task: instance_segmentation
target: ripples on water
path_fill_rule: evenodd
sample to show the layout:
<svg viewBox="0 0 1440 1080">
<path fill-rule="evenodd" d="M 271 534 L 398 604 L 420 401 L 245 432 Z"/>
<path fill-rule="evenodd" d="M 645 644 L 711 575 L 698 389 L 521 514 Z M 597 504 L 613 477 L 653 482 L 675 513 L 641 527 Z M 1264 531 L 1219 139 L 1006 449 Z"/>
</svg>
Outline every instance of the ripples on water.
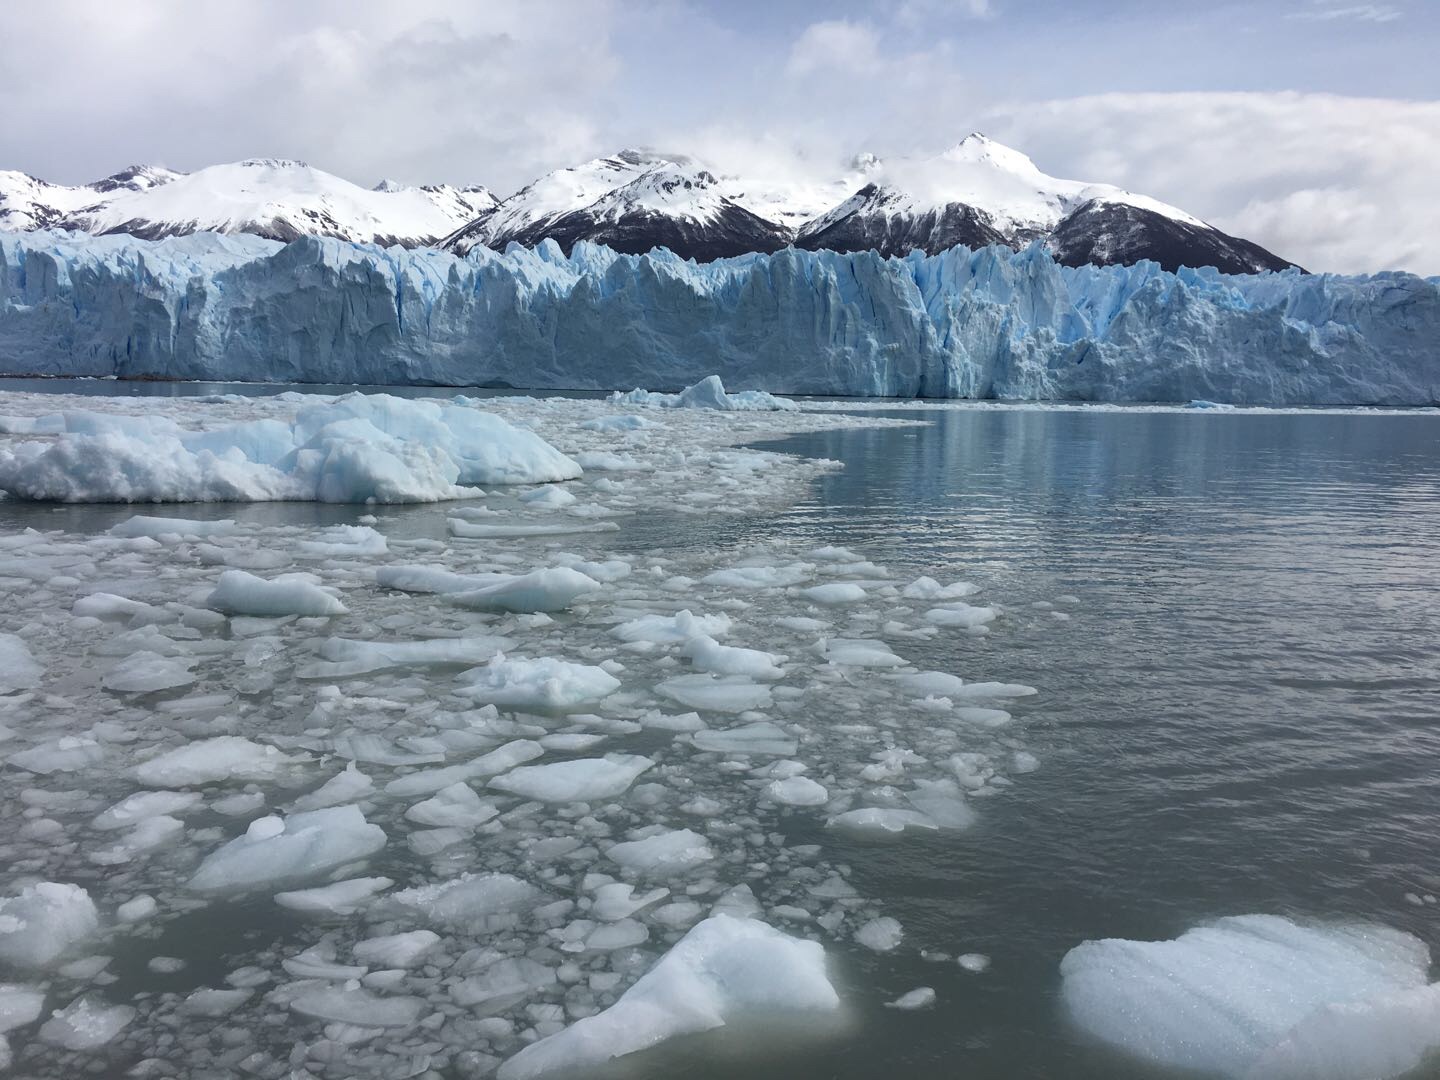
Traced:
<svg viewBox="0 0 1440 1080">
<path fill-rule="evenodd" d="M 1405 893 L 1440 892 L 1440 808 L 1435 780 L 1440 763 L 1440 592 L 1440 430 L 1433 417 L 956 411 L 925 414 L 932 428 L 805 435 L 779 447 L 842 460 L 847 466 L 773 527 L 823 535 L 895 566 L 945 567 L 1010 603 L 991 637 L 916 662 L 962 673 L 988 655 L 1042 691 L 1027 737 L 1044 766 L 1003 799 L 990 802 L 976 831 L 853 854 L 857 884 L 907 926 L 905 955 L 877 958 L 851 976 L 877 998 L 932 984 L 947 1008 L 864 1027 L 844 1046 L 807 1059 L 806 1076 L 861 1076 L 899 1065 L 925 1076 L 1102 1078 L 1158 1075 L 1085 1042 L 1059 1016 L 1057 966 L 1065 951 L 1087 937 L 1165 938 L 1220 915 L 1254 912 L 1381 920 L 1440 947 L 1434 908 L 1407 903 Z M 995 966 L 981 977 L 916 960 L 911 947 L 991 953 Z M 1080 597 L 1068 624 L 1023 604 L 1067 592 Z M 793 1060 L 764 1075 L 795 1075 Z"/>
</svg>

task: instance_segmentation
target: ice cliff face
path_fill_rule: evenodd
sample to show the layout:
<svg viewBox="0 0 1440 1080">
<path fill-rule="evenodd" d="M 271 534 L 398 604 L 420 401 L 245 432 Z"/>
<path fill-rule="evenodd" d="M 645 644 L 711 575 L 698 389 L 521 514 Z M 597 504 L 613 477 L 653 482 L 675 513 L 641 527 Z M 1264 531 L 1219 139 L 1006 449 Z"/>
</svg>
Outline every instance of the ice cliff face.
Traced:
<svg viewBox="0 0 1440 1080">
<path fill-rule="evenodd" d="M 1122 401 L 1182 401 L 1198 398 L 1249 404 L 1434 404 L 1440 398 L 1440 280 L 1392 273 L 1358 278 L 1286 273 L 1228 277 L 1212 271 L 1165 272 L 1155 265 L 1066 267 L 1037 245 L 1017 253 L 1000 246 L 897 258 L 789 249 L 695 265 L 662 250 L 637 257 L 580 241 L 567 257 L 554 242 L 498 253 L 478 246 L 466 257 L 305 237 L 287 245 L 255 237 L 200 235 L 157 241 L 40 232 L 0 236 L 0 369 L 13 373 L 191 379 L 675 389 L 716 373 L 729 385 L 778 393 Z"/>
</svg>

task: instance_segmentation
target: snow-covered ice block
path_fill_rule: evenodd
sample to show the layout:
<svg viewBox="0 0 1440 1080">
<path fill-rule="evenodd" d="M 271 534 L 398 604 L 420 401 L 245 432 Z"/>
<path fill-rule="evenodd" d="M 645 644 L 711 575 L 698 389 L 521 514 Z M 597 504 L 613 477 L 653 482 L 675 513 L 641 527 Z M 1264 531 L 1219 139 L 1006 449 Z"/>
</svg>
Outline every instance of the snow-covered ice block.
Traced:
<svg viewBox="0 0 1440 1080">
<path fill-rule="evenodd" d="M 358 393 L 301 408 L 290 423 L 270 418 L 206 431 L 184 431 L 157 418 L 116 416 L 80 412 L 61 414 L 59 437 L 47 442 L 23 442 L 0 451 L 0 488 L 19 498 L 77 502 L 295 501 L 409 503 L 463 498 L 473 493 L 472 485 L 536 483 L 578 478 L 582 469 L 531 431 L 514 427 L 500 417 L 472 408 Z"/>
<path fill-rule="evenodd" d="M 771 688 L 743 676 L 720 677 L 706 673 L 679 676 L 666 680 L 656 686 L 656 692 L 689 708 L 731 713 L 738 713 L 765 707 L 772 702 Z"/>
<path fill-rule="evenodd" d="M 614 635 L 627 642 L 647 642 L 655 644 L 671 644 L 682 643 L 698 635 L 712 636 L 728 632 L 732 624 L 731 618 L 723 613 L 696 616 L 687 609 L 670 616 L 655 614 L 643 615 L 618 625 L 611 630 Z"/>
<path fill-rule="evenodd" d="M 397 916 L 417 916 L 434 925 L 461 930 L 484 926 L 491 917 L 507 914 L 533 906 L 540 895 L 539 889 L 511 875 L 501 873 L 467 874 L 443 882 L 413 887 L 390 895 L 381 903 L 385 912 Z"/>
<path fill-rule="evenodd" d="M 654 760 L 636 755 L 611 754 L 601 758 L 575 759 L 539 765 L 522 766 L 490 780 L 490 787 L 527 799 L 553 803 L 585 802 L 614 798 L 624 793 L 642 773 L 654 766 Z"/>
<path fill-rule="evenodd" d="M 373 967 L 386 968 L 412 968 L 439 943 L 441 937 L 433 931 L 421 929 L 406 932 L 370 938 L 359 942 L 352 948 L 353 956 L 362 963 Z"/>
<path fill-rule="evenodd" d="M 337 598 L 314 583 L 313 577 L 306 574 L 286 574 L 271 580 L 262 579 L 243 570 L 231 569 L 221 574 L 216 586 L 206 601 L 207 606 L 230 615 L 267 617 L 300 616 L 333 616 L 346 614 L 348 609 Z"/>
<path fill-rule="evenodd" d="M 725 753 L 754 754 L 788 757 L 796 753 L 797 743 L 794 737 L 774 723 L 767 721 L 758 721 L 726 729 L 712 729 L 696 732 L 691 737 L 695 746 L 702 750 Z"/>
<path fill-rule="evenodd" d="M 473 669 L 462 676 L 464 683 L 458 691 L 483 703 L 522 708 L 541 708 L 559 711 L 573 711 L 598 702 L 619 688 L 621 682 L 600 667 L 577 664 L 549 657 L 536 659 L 507 658 L 502 655 L 493 658 L 487 666 Z"/>
<path fill-rule="evenodd" d="M 505 575 L 505 580 L 478 588 L 446 593 L 447 600 L 455 605 L 474 610 L 525 613 L 562 611 L 568 608 L 579 598 L 599 591 L 602 587 L 599 582 L 576 570 L 564 567 L 554 567 L 514 576 Z"/>
<path fill-rule="evenodd" d="M 69 1051 L 87 1051 L 99 1049 L 114 1040 L 136 1017 L 137 1009 L 127 1005 L 106 1005 L 89 996 L 82 996 L 56 1012 L 42 1024 L 37 1034 L 40 1041 Z"/>
<path fill-rule="evenodd" d="M 262 745 L 238 736 L 218 736 L 213 738 L 197 741 L 158 755 L 135 767 L 135 776 L 141 783 L 154 788 L 189 787 L 224 781 L 249 781 L 269 779 L 309 760 L 301 755 L 290 756 L 272 746 Z"/>
<path fill-rule="evenodd" d="M 42 1012 L 45 998 L 44 993 L 27 987 L 9 984 L 0 984 L 0 1034 L 28 1025 L 38 1018 Z"/>
<path fill-rule="evenodd" d="M 278 905 L 305 914 L 349 915 L 368 905 L 375 896 L 394 885 L 393 879 L 382 877 L 366 877 L 349 879 L 318 887 L 278 893 L 274 898 Z"/>
<path fill-rule="evenodd" d="M 44 670 L 34 657 L 25 641 L 16 635 L 7 633 L 0 633 L 0 695 L 20 690 L 31 689 L 39 685 Z"/>
<path fill-rule="evenodd" d="M 1072 1018 L 1085 1030 L 1149 1063 L 1251 1080 L 1371 1080 L 1408 1073 L 1429 1052 L 1440 1048 L 1440 984 L 1429 985 L 1430 956 L 1426 945 L 1412 935 L 1377 925 L 1304 926 L 1277 916 L 1249 915 L 1222 919 L 1167 941 L 1144 942 L 1113 939 L 1084 942 L 1062 960 L 1062 998 Z"/>
<path fill-rule="evenodd" d="M 614 844 L 606 852 L 606 856 L 616 863 L 645 877 L 660 878 L 682 874 L 714 858 L 714 853 L 705 837 L 688 829 L 659 831 L 641 839 Z"/>
<path fill-rule="evenodd" d="M 351 805 L 297 813 L 284 818 L 273 816 L 252 821 L 246 832 L 206 857 L 189 881 L 189 888 L 203 892 L 242 890 L 316 877 L 334 868 L 363 859 L 383 848 L 387 840 L 383 829 L 367 822 L 358 807 Z"/>
<path fill-rule="evenodd" d="M 25 888 L 17 895 L 0 898 L 0 961 L 21 968 L 46 968 L 99 931 L 99 915 L 87 891 L 78 885 L 52 882 L 41 882 Z"/>
<path fill-rule="evenodd" d="M 717 1028 L 746 1015 L 803 1017 L 833 1013 L 841 1002 L 826 972 L 824 949 L 818 943 L 793 938 L 758 921 L 717 915 L 698 923 L 612 1006 L 522 1050 L 499 1068 L 499 1080 L 526 1080 L 553 1072 L 593 1069 L 613 1059 L 645 1049 L 673 1037 Z"/>
<path fill-rule="evenodd" d="M 190 659 L 165 657 L 143 650 L 123 658 L 101 678 L 101 685 L 108 690 L 127 693 L 152 693 L 191 684 L 197 679 L 192 669 L 195 661 Z"/>
<path fill-rule="evenodd" d="M 822 805 L 829 800 L 828 790 L 822 785 L 804 776 L 793 776 L 788 778 L 773 780 L 765 789 L 766 796 L 774 802 L 784 805 L 804 807 Z"/>
</svg>

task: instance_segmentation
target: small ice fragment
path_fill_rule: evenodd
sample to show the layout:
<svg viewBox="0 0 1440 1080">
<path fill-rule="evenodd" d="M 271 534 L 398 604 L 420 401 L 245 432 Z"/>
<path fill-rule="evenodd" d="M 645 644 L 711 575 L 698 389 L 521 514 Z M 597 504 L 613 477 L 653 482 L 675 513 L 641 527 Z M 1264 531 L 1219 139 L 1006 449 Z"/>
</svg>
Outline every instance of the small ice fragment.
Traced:
<svg viewBox="0 0 1440 1080">
<path fill-rule="evenodd" d="M 855 932 L 855 940 L 865 947 L 878 952 L 889 952 L 898 947 L 903 937 L 903 931 L 899 922 L 891 917 L 878 917 L 866 923 Z"/>
<path fill-rule="evenodd" d="M 886 1007 L 901 1010 L 917 1010 L 933 1006 L 936 1000 L 936 993 L 934 989 L 929 987 L 919 987 L 904 994 L 892 1001 L 886 1003 Z"/>
</svg>

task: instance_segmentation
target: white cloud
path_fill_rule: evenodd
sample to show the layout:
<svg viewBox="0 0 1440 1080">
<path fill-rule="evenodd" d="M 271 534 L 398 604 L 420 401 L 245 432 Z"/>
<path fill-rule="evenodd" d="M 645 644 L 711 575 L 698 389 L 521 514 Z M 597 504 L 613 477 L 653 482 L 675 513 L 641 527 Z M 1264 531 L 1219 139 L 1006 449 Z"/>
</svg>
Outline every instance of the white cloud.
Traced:
<svg viewBox="0 0 1440 1080">
<path fill-rule="evenodd" d="M 1353 21 L 1379 23 L 1390 22 L 1401 18 L 1402 11 L 1393 5 L 1369 3 L 1359 4 L 1345 4 L 1332 0 L 1313 0 L 1310 8 L 1288 13 L 1286 19 L 1323 22 L 1340 21 Z"/>
<path fill-rule="evenodd" d="M 834 70 L 860 75 L 874 74 L 882 65 L 878 34 L 871 25 L 847 20 L 828 20 L 810 24 L 799 36 L 792 47 L 786 69 L 790 76 L 802 77 L 817 71 Z"/>
</svg>

